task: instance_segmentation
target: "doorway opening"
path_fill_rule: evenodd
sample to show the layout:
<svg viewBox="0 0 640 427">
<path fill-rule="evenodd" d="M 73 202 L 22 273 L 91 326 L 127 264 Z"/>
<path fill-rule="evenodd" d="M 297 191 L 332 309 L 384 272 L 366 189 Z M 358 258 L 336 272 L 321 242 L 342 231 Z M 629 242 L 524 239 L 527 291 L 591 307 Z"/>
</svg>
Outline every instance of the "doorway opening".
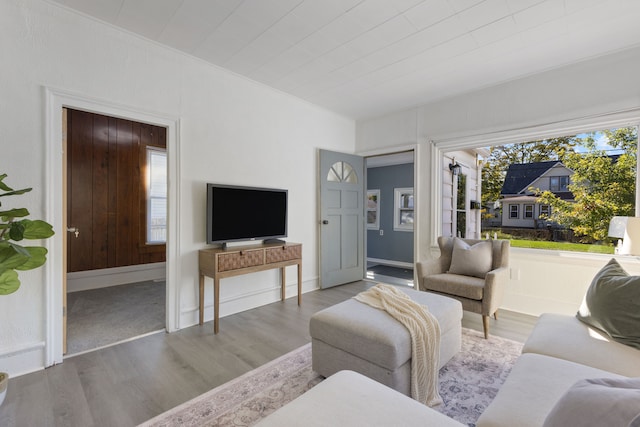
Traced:
<svg viewBox="0 0 640 427">
<path fill-rule="evenodd" d="M 415 169 L 414 150 L 398 152 L 366 157 L 367 198 L 366 211 L 366 256 L 367 262 L 366 279 L 405 286 L 414 287 L 414 205 Z"/>
<path fill-rule="evenodd" d="M 64 201 L 67 232 L 65 237 L 66 265 L 66 289 L 63 296 L 66 318 L 64 352 L 68 357 L 160 331 L 165 331 L 166 307 L 167 169 L 167 136 L 165 127 L 74 109 L 63 108 L 63 119 L 65 154 L 65 184 Z"/>
</svg>

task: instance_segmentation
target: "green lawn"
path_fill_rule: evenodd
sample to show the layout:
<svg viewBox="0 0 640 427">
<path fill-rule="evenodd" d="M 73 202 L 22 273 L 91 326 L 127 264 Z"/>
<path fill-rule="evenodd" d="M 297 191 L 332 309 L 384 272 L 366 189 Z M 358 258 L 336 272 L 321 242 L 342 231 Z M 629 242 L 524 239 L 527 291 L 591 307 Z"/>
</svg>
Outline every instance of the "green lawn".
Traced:
<svg viewBox="0 0 640 427">
<path fill-rule="evenodd" d="M 497 232 L 497 238 L 510 240 L 512 248 L 513 247 L 567 251 L 606 254 L 614 254 L 614 249 L 613 245 L 583 244 L 578 243 L 560 242 L 541 240 L 530 240 L 519 238 L 514 238 L 513 235 L 503 232 L 505 231 L 488 230 L 491 235 L 495 232 Z"/>
<path fill-rule="evenodd" d="M 614 254 L 614 247 L 602 245 L 561 242 L 525 240 L 515 239 L 509 239 L 512 247 L 530 248 L 539 249 L 556 250 L 580 252 L 584 252 L 606 254 Z"/>
</svg>

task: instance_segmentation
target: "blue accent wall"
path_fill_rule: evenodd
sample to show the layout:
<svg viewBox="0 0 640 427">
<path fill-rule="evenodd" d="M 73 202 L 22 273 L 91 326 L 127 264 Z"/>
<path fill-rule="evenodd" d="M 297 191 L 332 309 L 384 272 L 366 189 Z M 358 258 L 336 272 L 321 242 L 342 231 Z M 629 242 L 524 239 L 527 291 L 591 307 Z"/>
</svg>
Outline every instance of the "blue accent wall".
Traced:
<svg viewBox="0 0 640 427">
<path fill-rule="evenodd" d="M 381 237 L 378 230 L 367 230 L 367 257 L 409 263 L 414 263 L 413 245 L 414 233 L 405 231 L 393 231 L 394 188 L 408 188 L 414 186 L 414 164 L 408 164 L 396 165 L 371 168 L 367 169 L 367 189 L 380 189 L 380 230 L 385 231 Z"/>
</svg>

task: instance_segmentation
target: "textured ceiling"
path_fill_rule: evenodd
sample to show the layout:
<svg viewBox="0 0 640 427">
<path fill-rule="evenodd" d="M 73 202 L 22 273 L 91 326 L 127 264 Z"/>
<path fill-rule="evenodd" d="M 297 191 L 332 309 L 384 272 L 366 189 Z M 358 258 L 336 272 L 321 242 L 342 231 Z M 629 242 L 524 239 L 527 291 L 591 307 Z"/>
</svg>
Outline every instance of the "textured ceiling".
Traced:
<svg viewBox="0 0 640 427">
<path fill-rule="evenodd" d="M 184 52 L 334 111 L 357 119 L 375 116 L 474 90 L 634 46 L 640 44 L 640 0 L 179 0 L 51 0 L 113 25 Z"/>
</svg>

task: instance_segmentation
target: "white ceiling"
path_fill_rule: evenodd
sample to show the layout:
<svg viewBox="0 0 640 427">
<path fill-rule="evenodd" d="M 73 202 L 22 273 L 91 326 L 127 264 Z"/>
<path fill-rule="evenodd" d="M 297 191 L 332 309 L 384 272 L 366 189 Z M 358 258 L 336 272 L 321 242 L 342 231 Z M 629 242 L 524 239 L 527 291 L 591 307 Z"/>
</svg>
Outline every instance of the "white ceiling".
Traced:
<svg viewBox="0 0 640 427">
<path fill-rule="evenodd" d="M 640 43 L 640 0 L 51 0 L 58 3 L 278 89 L 356 119 L 375 116 L 448 97 L 634 46 Z"/>
</svg>

